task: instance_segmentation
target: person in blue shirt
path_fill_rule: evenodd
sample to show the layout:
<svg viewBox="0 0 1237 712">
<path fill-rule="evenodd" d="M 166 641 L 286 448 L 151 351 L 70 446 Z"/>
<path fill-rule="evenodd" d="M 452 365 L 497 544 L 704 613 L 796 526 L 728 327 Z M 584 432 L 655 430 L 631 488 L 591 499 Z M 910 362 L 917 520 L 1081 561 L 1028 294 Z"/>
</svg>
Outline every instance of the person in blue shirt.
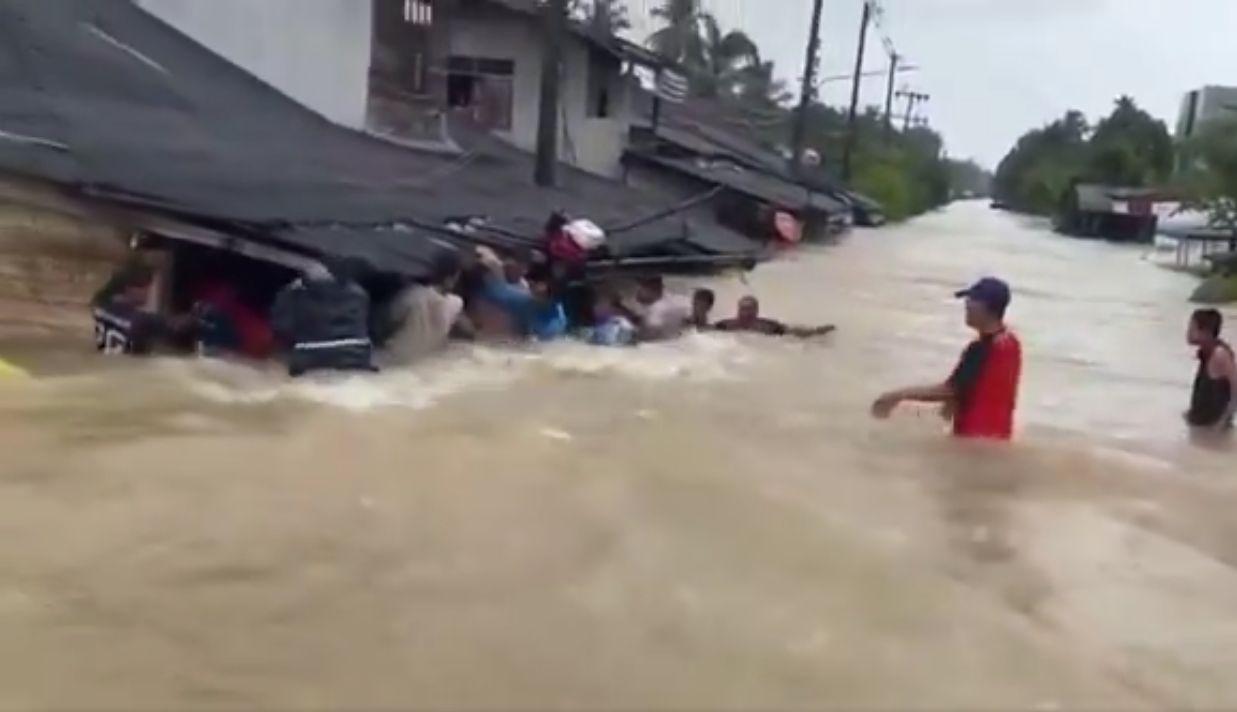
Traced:
<svg viewBox="0 0 1237 712">
<path fill-rule="evenodd" d="M 562 303 L 552 294 L 549 284 L 543 281 L 530 280 L 528 286 L 510 281 L 504 272 L 503 263 L 488 251 L 481 251 L 481 258 L 488 271 L 484 283 L 483 296 L 507 314 L 525 336 L 542 341 L 559 339 L 567 334 L 568 323 Z"/>
<path fill-rule="evenodd" d="M 598 293 L 592 306 L 594 326 L 585 330 L 584 337 L 589 344 L 600 346 L 631 346 L 636 344 L 637 330 L 634 324 L 620 313 L 616 299 L 613 295 Z"/>
</svg>

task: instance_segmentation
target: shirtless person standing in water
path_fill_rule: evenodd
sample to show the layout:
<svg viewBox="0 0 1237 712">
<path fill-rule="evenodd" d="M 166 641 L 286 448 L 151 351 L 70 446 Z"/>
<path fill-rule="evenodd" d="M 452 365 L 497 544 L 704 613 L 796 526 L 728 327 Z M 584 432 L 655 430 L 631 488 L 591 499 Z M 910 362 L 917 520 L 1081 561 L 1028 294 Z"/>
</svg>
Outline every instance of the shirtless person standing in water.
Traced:
<svg viewBox="0 0 1237 712">
<path fill-rule="evenodd" d="M 1198 368 L 1193 385 L 1190 406 L 1184 417 L 1188 425 L 1199 430 L 1226 430 L 1232 428 L 1234 415 L 1237 410 L 1237 365 L 1232 348 L 1221 338 L 1223 316 L 1216 309 L 1199 309 L 1192 314 L 1187 333 L 1187 343 L 1197 348 Z"/>
</svg>

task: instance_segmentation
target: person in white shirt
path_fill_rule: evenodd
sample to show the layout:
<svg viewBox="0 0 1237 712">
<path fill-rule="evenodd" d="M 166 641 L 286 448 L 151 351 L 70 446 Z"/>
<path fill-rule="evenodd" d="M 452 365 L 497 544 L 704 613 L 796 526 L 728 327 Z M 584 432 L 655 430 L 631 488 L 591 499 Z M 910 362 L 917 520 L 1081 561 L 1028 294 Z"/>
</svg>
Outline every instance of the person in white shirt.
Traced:
<svg viewBox="0 0 1237 712">
<path fill-rule="evenodd" d="M 638 322 L 640 327 L 639 337 L 641 341 L 653 341 L 673 339 L 681 335 L 691 326 L 692 314 L 691 304 L 684 298 L 666 294 L 663 280 L 659 275 L 642 279 L 638 284 L 634 303 L 627 305 L 628 310 Z"/>
<path fill-rule="evenodd" d="M 413 284 L 397 294 L 390 304 L 388 316 L 393 332 L 387 344 L 385 360 L 391 366 L 406 366 L 446 348 L 453 330 L 459 329 L 467 331 L 469 327 L 462 298 L 453 292 L 461 274 L 460 262 L 454 253 L 443 253 L 435 262 L 428 284 Z"/>
</svg>

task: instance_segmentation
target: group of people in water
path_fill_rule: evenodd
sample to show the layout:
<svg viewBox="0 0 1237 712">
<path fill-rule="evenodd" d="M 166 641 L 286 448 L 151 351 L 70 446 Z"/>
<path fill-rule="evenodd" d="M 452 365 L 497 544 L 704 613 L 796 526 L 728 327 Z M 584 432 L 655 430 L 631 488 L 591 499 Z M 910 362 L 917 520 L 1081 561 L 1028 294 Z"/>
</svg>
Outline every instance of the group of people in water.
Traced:
<svg viewBox="0 0 1237 712">
<path fill-rule="evenodd" d="M 360 280 L 364 266 L 348 259 L 313 264 L 278 292 L 265 320 L 223 285 L 213 284 L 194 289 L 193 309 L 180 317 L 167 317 L 147 309 L 154 274 L 140 264 L 121 271 L 94 301 L 96 344 L 101 353 L 148 354 L 158 344 L 192 344 L 203 352 L 231 352 L 259 358 L 282 349 L 293 377 L 317 371 L 372 371 L 384 366 L 407 366 L 445 348 L 451 340 L 511 341 L 524 339 L 546 342 L 573 337 L 598 346 L 627 346 L 676 338 L 688 330 L 712 330 L 807 338 L 829 334 L 834 326 L 798 327 L 764 317 L 754 296 L 743 297 L 733 317 L 714 322 L 715 293 L 706 289 L 697 290 L 690 300 L 667 292 L 661 276 L 640 277 L 626 297 L 616 284 L 597 284 L 561 275 L 517 252 L 501 256 L 489 248 L 478 248 L 474 259 L 464 260 L 455 252 L 437 254 L 426 279 L 409 283 L 376 306 Z"/>
<path fill-rule="evenodd" d="M 452 339 L 553 341 L 573 337 L 598 346 L 626 346 L 675 338 L 692 329 L 809 338 L 831 334 L 834 326 L 801 327 L 764 317 L 754 296 L 740 298 L 734 317 L 714 321 L 715 293 L 699 288 L 690 300 L 667 293 L 661 276 L 640 278 L 628 299 L 609 285 L 579 287 L 557 279 L 515 253 L 503 257 L 482 247 L 470 265 L 451 252 L 438 256 L 427 280 L 406 285 L 379 309 L 372 308 L 369 293 L 360 285 L 357 264 L 345 261 L 310 268 L 280 291 L 270 310 L 269 334 L 263 334 L 257 319 L 215 294 L 196 304 L 192 314 L 167 318 L 146 309 L 153 274 L 141 267 L 124 272 L 96 298 L 94 309 L 97 348 L 103 353 L 146 354 L 160 341 L 196 340 L 200 348 L 283 348 L 293 377 L 317 371 L 376 371 L 380 365 L 406 366 L 445 348 Z M 947 378 L 941 382 L 898 389 L 881 395 L 871 406 L 874 417 L 885 419 L 905 402 L 936 403 L 958 437 L 1003 440 L 1012 438 L 1022 367 L 1022 347 L 1016 334 L 1006 325 L 1005 316 L 1012 299 L 1008 284 L 989 276 L 955 295 L 965 300 L 965 321 L 977 333 Z M 1237 409 L 1237 365 L 1233 351 L 1221 337 L 1224 317 L 1215 309 L 1199 309 L 1190 318 L 1186 341 L 1197 349 L 1198 367 L 1185 420 L 1192 428 L 1218 430 L 1231 428 Z"/>
</svg>

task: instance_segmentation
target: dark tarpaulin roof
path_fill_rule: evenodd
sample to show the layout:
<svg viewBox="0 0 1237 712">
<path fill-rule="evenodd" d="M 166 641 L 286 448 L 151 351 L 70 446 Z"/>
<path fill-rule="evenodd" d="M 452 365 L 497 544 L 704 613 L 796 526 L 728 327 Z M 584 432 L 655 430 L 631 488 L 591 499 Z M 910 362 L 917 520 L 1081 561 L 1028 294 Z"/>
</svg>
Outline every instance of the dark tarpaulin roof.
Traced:
<svg viewBox="0 0 1237 712">
<path fill-rule="evenodd" d="M 724 186 L 730 189 L 788 209 L 808 208 L 827 213 L 840 213 L 849 210 L 845 204 L 829 196 L 725 160 L 667 156 L 650 151 L 628 151 L 627 156 L 628 160 L 642 161 L 693 177 L 706 182 Z"/>
<path fill-rule="evenodd" d="M 329 123 L 125 0 L 0 0 L 0 169 L 70 185 L 97 197 L 164 210 L 187 218 L 279 230 L 277 240 L 316 254 L 346 253 L 365 258 L 378 268 L 415 275 L 422 273 L 436 245 L 417 231 L 372 231 L 375 226 L 403 223 L 439 226 L 446 217 L 482 214 L 514 231 L 535 235 L 551 210 L 564 209 L 607 227 L 664 207 L 663 202 L 616 183 L 564 168 L 558 190 L 533 186 L 531 157 L 514 150 L 496 152 L 491 144 L 461 156 L 412 150 Z M 683 237 L 682 215 L 611 237 L 615 251 L 622 253 L 628 240 L 640 244 Z M 728 236 L 716 241 L 698 230 L 688 238 L 704 251 L 728 252 L 738 247 Z M 335 232 L 321 229 L 329 225 L 347 226 Z"/>
<path fill-rule="evenodd" d="M 631 149 L 626 152 L 626 160 L 642 161 L 665 169 L 684 174 L 793 210 L 809 209 L 826 213 L 846 213 L 851 209 L 833 194 L 812 188 L 781 176 L 766 167 L 752 164 L 678 129 L 658 127 L 655 145 L 640 149 Z M 683 150 L 669 151 L 663 150 L 665 142 Z"/>
<path fill-rule="evenodd" d="M 724 156 L 767 175 L 770 179 L 810 189 L 814 196 L 823 196 L 823 200 L 813 200 L 817 208 L 828 212 L 845 211 L 848 203 L 858 205 L 867 210 L 879 212 L 883 210 L 878 202 L 847 187 L 821 170 L 812 171 L 801 177 L 793 176 L 788 167 L 788 159 L 761 139 L 762 129 L 782 122 L 782 117 L 775 114 L 763 115 L 741 110 L 720 101 L 694 97 L 681 104 L 663 102 L 656 136 L 658 140 L 703 156 Z M 652 99 L 644 92 L 640 103 L 649 104 Z M 645 113 L 651 113 L 651 106 L 644 108 Z"/>
</svg>

